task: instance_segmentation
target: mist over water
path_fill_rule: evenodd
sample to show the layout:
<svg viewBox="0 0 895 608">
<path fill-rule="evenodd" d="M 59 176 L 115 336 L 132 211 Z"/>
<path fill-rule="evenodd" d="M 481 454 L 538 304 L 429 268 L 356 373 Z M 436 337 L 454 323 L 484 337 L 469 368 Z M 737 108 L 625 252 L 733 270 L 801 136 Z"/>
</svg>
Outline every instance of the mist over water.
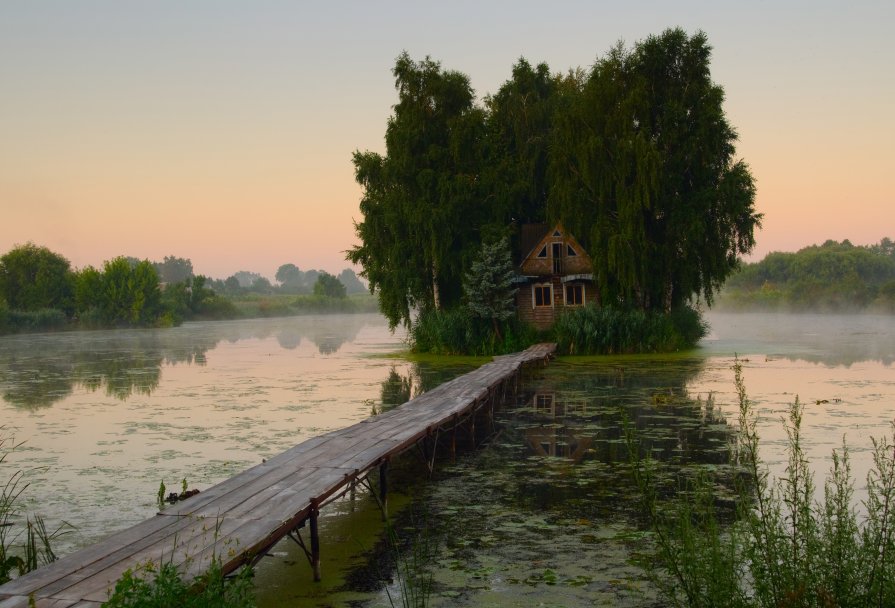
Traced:
<svg viewBox="0 0 895 608">
<path fill-rule="evenodd" d="M 671 356 L 564 359 L 530 374 L 517 396 L 500 410 L 492 436 L 452 464 L 442 460 L 433 479 L 408 456 L 394 469 L 392 511 L 400 525 L 427 517 L 437 541 L 434 606 L 515 605 L 544 601 L 571 605 L 600 601 L 629 606 L 652 605 L 655 592 L 631 558 L 644 549 L 624 464 L 627 460 L 619 425 L 623 411 L 667 466 L 680 471 L 695 464 L 723 467 L 736 411 L 732 366 L 735 355 L 742 362 L 747 389 L 761 420 L 762 455 L 774 474 L 782 472 L 785 438 L 780 420 L 797 394 L 805 406 L 803 437 L 821 486 L 831 450 L 849 442 L 859 495 L 869 462 L 869 436 L 885 436 L 895 415 L 895 318 L 869 315 L 708 314 L 713 331 L 694 352 Z M 473 362 L 416 364 L 391 356 L 405 347 L 379 315 L 336 315 L 188 324 L 173 329 L 78 332 L 0 337 L 0 417 L 5 433 L 25 442 L 0 468 L 0 481 L 19 468 L 27 471 L 29 509 L 41 513 L 50 525 L 66 519 L 79 529 L 58 544 L 62 555 L 153 515 L 160 480 L 177 492 L 183 478 L 201 490 L 315 435 L 354 423 L 473 368 Z M 268 606 L 388 605 L 381 582 L 391 576 L 375 504 L 365 492 L 354 501 L 337 501 L 322 513 L 324 582 L 313 586 L 305 557 L 285 543 L 258 567 L 259 601 Z"/>
</svg>

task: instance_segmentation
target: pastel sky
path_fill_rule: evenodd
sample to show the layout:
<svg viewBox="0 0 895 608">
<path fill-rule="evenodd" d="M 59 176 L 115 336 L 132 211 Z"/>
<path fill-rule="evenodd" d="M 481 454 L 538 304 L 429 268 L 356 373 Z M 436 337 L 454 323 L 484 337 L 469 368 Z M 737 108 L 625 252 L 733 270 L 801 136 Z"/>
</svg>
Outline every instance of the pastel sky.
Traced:
<svg viewBox="0 0 895 608">
<path fill-rule="evenodd" d="M 282 263 L 337 272 L 348 266 L 343 252 L 356 242 L 352 222 L 359 217 L 360 188 L 354 183 L 351 155 L 355 149 L 384 151 L 384 129 L 396 97 L 390 70 L 402 49 L 418 60 L 429 54 L 446 68 L 467 73 L 480 98 L 499 89 L 519 57 L 548 64 L 554 72 L 589 66 L 620 39 L 630 44 L 672 26 L 705 31 L 714 49 L 711 75 L 725 88 L 727 117 L 741 135 L 737 154 L 750 164 L 758 185 L 757 208 L 766 215 L 753 259 L 775 250 L 790 251 L 831 238 L 865 245 L 895 234 L 893 179 L 895 109 L 895 3 L 878 0 L 738 2 L 684 0 L 675 2 L 530 1 L 370 2 L 232 1 L 8 0 L 0 6 L 0 254 L 29 240 L 63 254 L 78 268 L 123 255 L 159 260 L 168 255 L 191 258 L 196 272 L 222 279 L 241 269 L 272 276 Z"/>
</svg>

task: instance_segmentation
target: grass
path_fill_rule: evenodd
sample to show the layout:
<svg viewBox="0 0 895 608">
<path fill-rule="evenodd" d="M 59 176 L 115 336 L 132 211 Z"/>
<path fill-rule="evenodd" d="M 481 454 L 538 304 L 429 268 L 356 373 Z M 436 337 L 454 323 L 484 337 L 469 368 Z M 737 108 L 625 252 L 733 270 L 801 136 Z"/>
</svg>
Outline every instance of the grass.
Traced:
<svg viewBox="0 0 895 608">
<path fill-rule="evenodd" d="M 255 605 L 250 568 L 244 568 L 236 577 L 229 579 L 224 577 L 219 560 L 212 560 L 209 570 L 192 581 L 185 581 L 171 561 L 156 565 L 151 562 L 135 570 L 128 570 L 117 582 L 107 601 L 101 605 L 105 608 L 248 608 Z"/>
<path fill-rule="evenodd" d="M 860 516 L 857 508 L 847 446 L 833 452 L 831 470 L 824 483 L 824 500 L 816 502 L 814 479 L 803 450 L 801 432 L 802 406 L 797 397 L 791 405 L 785 422 L 788 439 L 788 460 L 784 476 L 772 480 L 759 455 L 760 440 L 756 430 L 756 418 L 745 389 L 739 362 L 734 367 L 739 406 L 739 427 L 735 456 L 738 501 L 733 513 L 725 515 L 716 499 L 712 478 L 705 474 L 683 485 L 681 497 L 668 506 L 659 501 L 656 491 L 656 463 L 637 457 L 636 438 L 627 432 L 634 474 L 655 539 L 655 559 L 661 570 L 656 580 L 670 605 L 694 607 L 713 606 L 785 608 L 794 607 L 874 607 L 895 606 L 895 423 L 892 439 L 873 439 L 873 465 L 866 479 L 867 496 Z"/>
<path fill-rule="evenodd" d="M 24 514 L 20 506 L 23 494 L 28 489 L 28 484 L 24 482 L 25 474 L 20 470 L 13 473 L 0 490 L 0 585 L 57 559 L 52 549 L 52 544 L 55 539 L 71 530 L 71 526 L 65 523 L 52 532 L 48 530 L 42 517 L 38 515 L 33 516 Z M 14 442 L 3 433 L 4 428 L 0 426 L 0 464 L 4 463 L 10 454 L 22 444 Z M 24 515 L 24 524 L 20 523 Z"/>
</svg>

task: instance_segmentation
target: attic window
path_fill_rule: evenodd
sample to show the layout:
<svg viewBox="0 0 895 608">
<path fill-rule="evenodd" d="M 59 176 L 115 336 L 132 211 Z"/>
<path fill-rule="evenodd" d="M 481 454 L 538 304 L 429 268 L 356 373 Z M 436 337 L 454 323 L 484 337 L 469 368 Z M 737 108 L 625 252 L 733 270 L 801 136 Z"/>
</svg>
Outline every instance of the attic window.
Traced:
<svg viewBox="0 0 895 608">
<path fill-rule="evenodd" d="M 553 234 L 553 237 L 560 237 L 562 236 L 560 232 L 560 231 L 556 230 Z"/>
<path fill-rule="evenodd" d="M 577 253 L 572 246 L 567 244 L 567 256 L 569 257 L 573 257 L 578 255 Z"/>
<path fill-rule="evenodd" d="M 536 257 L 539 258 L 546 258 L 547 256 L 547 246 L 545 245 L 537 255 Z"/>
</svg>

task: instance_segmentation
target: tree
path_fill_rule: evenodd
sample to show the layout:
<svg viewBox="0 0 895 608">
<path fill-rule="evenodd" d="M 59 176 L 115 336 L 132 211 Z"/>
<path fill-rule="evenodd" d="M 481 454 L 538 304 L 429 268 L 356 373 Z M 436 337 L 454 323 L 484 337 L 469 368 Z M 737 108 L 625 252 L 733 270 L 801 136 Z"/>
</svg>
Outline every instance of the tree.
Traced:
<svg viewBox="0 0 895 608">
<path fill-rule="evenodd" d="M 280 266 L 275 275 L 275 279 L 279 282 L 281 287 L 290 292 L 299 292 L 303 286 L 304 280 L 304 273 L 294 264 L 288 263 Z"/>
<path fill-rule="evenodd" d="M 555 109 L 557 104 L 560 78 L 552 76 L 546 63 L 540 63 L 534 68 L 523 57 L 512 68 L 512 78 L 504 83 L 496 94 L 486 99 L 488 134 L 488 166 L 483 172 L 493 221 L 506 225 L 514 221 L 522 223 L 540 223 L 544 221 L 549 188 L 548 175 L 549 147 Z"/>
<path fill-rule="evenodd" d="M 155 323 L 162 311 L 160 286 L 158 276 L 152 264 L 147 259 L 134 265 L 126 258 L 119 257 L 105 263 L 100 286 L 100 295 L 98 303 L 105 323 L 115 325 L 147 326 Z"/>
<path fill-rule="evenodd" d="M 362 274 L 379 297 L 380 308 L 393 327 L 402 322 L 409 325 L 412 309 L 450 306 L 459 302 L 465 258 L 470 257 L 480 239 L 475 229 L 481 222 L 475 219 L 482 211 L 478 171 L 481 167 L 481 144 L 484 134 L 484 113 L 474 106 L 474 94 L 467 76 L 458 72 L 442 70 L 440 64 L 429 59 L 414 63 L 405 51 L 397 60 L 393 72 L 399 99 L 386 130 L 386 155 L 356 151 L 353 157 L 356 179 L 364 191 L 360 206 L 364 221 L 354 224 L 361 243 L 348 252 L 348 260 L 363 266 Z"/>
<path fill-rule="evenodd" d="M 367 292 L 367 287 L 360 281 L 353 270 L 347 268 L 342 271 L 338 277 L 339 281 L 345 286 L 347 295 Z"/>
<path fill-rule="evenodd" d="M 346 298 L 346 287 L 340 282 L 338 278 L 324 271 L 320 273 L 313 287 L 313 291 L 314 295 L 336 298 Z"/>
<path fill-rule="evenodd" d="M 0 298 L 5 300 L 9 308 L 25 311 L 32 311 L 49 308 L 55 308 L 71 314 L 74 308 L 74 277 L 68 260 L 45 247 L 38 246 L 31 242 L 14 248 L 0 258 Z"/>
<path fill-rule="evenodd" d="M 512 262 L 508 240 L 505 238 L 494 244 L 483 244 L 479 256 L 473 260 L 470 272 L 465 276 L 464 290 L 468 307 L 473 316 L 491 321 L 494 334 L 500 339 L 499 322 L 511 318 L 515 313 L 514 303 L 516 290 L 512 284 L 516 273 Z"/>
<path fill-rule="evenodd" d="M 249 289 L 259 279 L 264 278 L 259 273 L 247 271 L 238 271 L 231 276 L 238 281 L 239 286 L 245 289 Z"/>
<path fill-rule="evenodd" d="M 672 309 L 696 295 L 709 303 L 726 278 L 737 268 L 738 257 L 754 248 L 754 229 L 760 226 L 761 215 L 754 212 L 755 186 L 747 165 L 734 157 L 736 134 L 723 113 L 724 89 L 711 81 L 709 67 L 711 47 L 702 31 L 689 38 L 682 29 L 673 29 L 636 44 L 632 52 L 619 45 L 597 62 L 582 89 L 580 98 L 570 105 L 555 138 L 554 147 L 565 152 L 553 158 L 555 185 L 548 214 L 580 236 L 597 264 L 596 275 L 604 298 L 644 309 Z"/>
<path fill-rule="evenodd" d="M 190 259 L 180 258 L 173 256 L 165 256 L 162 263 L 155 262 L 153 265 L 158 275 L 161 282 L 168 283 L 176 283 L 185 281 L 193 277 L 193 267 Z"/>
</svg>

